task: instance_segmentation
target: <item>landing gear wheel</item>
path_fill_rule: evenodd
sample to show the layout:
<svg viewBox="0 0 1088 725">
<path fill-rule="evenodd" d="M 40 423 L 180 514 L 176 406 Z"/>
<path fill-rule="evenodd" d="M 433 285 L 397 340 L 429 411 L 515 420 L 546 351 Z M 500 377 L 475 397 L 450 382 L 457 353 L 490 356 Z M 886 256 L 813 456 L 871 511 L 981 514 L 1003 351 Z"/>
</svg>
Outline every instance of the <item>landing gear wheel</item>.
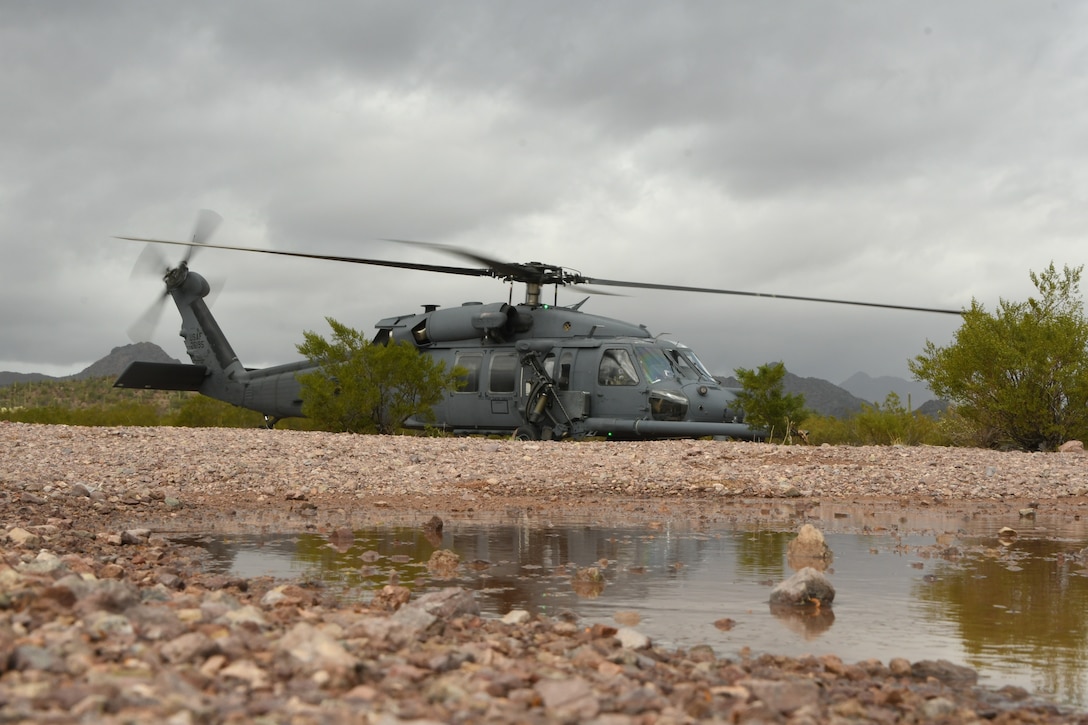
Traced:
<svg viewBox="0 0 1088 725">
<path fill-rule="evenodd" d="M 533 441 L 540 440 L 540 433 L 536 426 L 529 424 L 518 426 L 513 435 L 513 439 L 523 441 Z"/>
</svg>

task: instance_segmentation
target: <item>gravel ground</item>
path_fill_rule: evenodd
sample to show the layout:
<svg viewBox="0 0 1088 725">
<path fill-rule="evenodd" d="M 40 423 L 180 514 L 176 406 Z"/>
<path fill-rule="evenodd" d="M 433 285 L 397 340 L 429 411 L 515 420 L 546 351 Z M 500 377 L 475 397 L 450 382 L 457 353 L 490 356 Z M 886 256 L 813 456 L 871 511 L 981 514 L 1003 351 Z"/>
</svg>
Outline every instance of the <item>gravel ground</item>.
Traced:
<svg viewBox="0 0 1088 725">
<path fill-rule="evenodd" d="M 330 593 L 306 585 L 204 573 L 201 554 L 158 535 L 162 530 L 238 531 L 254 527 L 338 529 L 380 520 L 418 522 L 470 512 L 476 517 L 521 508 L 625 522 L 640 517 L 756 517 L 778 498 L 803 507 L 833 501 L 900 510 L 1013 511 L 1033 504 L 1068 518 L 1088 513 L 1088 457 L 1081 453 L 1028 453 L 922 447 L 810 447 L 704 441 L 537 443 L 500 440 L 359 436 L 284 431 L 36 426 L 0 422 L 0 536 L 4 558 L 0 567 L 0 722 L 594 722 L 604 724 L 698 722 L 1085 722 L 1088 714 L 1065 711 L 1016 688 L 980 689 L 973 671 L 944 662 L 893 660 L 844 663 L 836 657 L 719 659 L 706 647 L 665 652 L 633 631 L 512 612 L 502 620 L 479 617 L 472 593 L 452 588 L 405 601 L 410 592 L 392 585 L 369 607 L 338 603 Z"/>
</svg>

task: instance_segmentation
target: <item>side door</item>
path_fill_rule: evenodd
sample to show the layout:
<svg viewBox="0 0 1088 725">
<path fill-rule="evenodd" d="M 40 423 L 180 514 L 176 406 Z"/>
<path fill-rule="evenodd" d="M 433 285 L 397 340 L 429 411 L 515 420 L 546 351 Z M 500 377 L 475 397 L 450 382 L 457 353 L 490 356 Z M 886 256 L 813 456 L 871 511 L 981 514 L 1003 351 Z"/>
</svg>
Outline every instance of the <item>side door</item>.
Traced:
<svg viewBox="0 0 1088 725">
<path fill-rule="evenodd" d="M 649 418 L 649 409 L 647 399 L 647 382 L 642 378 L 643 373 L 631 348 L 625 345 L 605 346 L 600 349 L 597 361 L 593 401 L 593 415 L 599 417 L 634 418 Z"/>
<path fill-rule="evenodd" d="M 457 388 L 448 395 L 444 405 L 444 420 L 437 421 L 448 428 L 459 430 L 476 430 L 515 429 L 522 420 L 517 398 L 521 372 L 518 354 L 512 349 L 502 350 L 463 350 L 455 352 L 453 364 L 463 370 Z"/>
<path fill-rule="evenodd" d="M 487 405 L 488 427 L 515 429 L 523 420 L 518 398 L 520 384 L 523 377 L 519 354 L 513 350 L 491 350 L 488 355 L 485 397 Z"/>
<path fill-rule="evenodd" d="M 478 427 L 483 403 L 483 393 L 481 389 L 481 375 L 484 365 L 484 352 L 480 350 L 456 351 L 453 356 L 453 366 L 462 370 L 456 388 L 448 394 L 440 410 L 436 406 L 437 424 L 442 427 L 456 429 L 470 429 Z"/>
</svg>

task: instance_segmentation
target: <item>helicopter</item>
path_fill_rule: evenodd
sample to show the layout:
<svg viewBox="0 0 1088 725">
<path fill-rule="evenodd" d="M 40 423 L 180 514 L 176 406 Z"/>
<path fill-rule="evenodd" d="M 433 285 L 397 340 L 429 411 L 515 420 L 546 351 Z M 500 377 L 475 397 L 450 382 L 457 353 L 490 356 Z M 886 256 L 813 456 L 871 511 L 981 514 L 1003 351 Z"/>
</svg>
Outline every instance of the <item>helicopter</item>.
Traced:
<svg viewBox="0 0 1088 725">
<path fill-rule="evenodd" d="M 767 432 L 747 425 L 735 390 L 718 382 L 688 345 L 651 334 L 647 327 L 581 311 L 589 296 L 574 305 L 558 306 L 558 287 L 569 286 L 594 294 L 615 294 L 596 288 L 613 287 L 760 297 L 961 315 L 954 310 L 609 279 L 592 277 L 555 265 L 536 262 L 510 263 L 455 246 L 395 239 L 385 241 L 421 247 L 476 263 L 480 267 L 464 267 L 214 244 L 208 242 L 223 219 L 213 211 L 201 210 L 191 238 L 185 241 L 124 236 L 117 239 L 147 243 L 133 271 L 154 267 L 162 275 L 165 291 L 128 332 L 133 339 L 147 339 L 167 297 L 172 298 L 181 316 L 180 332 L 192 364 L 132 362 L 113 385 L 126 388 L 194 391 L 262 414 L 269 429 L 282 419 L 304 416 L 299 375 L 318 369 L 310 359 L 257 369 L 244 367 L 205 301 L 212 286 L 188 265 L 196 249 L 218 249 L 496 279 L 525 285 L 524 302 L 467 302 L 451 309 L 425 304 L 423 312 L 394 315 L 378 321 L 371 345 L 403 342 L 461 372 L 457 387 L 433 408 L 433 419 L 412 416 L 402 423 L 405 429 L 435 428 L 455 434 L 509 435 L 522 440 L 582 439 L 588 436 L 628 439 L 711 437 L 744 440 L 764 440 Z M 183 258 L 173 267 L 167 264 L 155 245 L 186 246 Z M 557 291 L 551 305 L 541 298 L 548 285 Z"/>
</svg>

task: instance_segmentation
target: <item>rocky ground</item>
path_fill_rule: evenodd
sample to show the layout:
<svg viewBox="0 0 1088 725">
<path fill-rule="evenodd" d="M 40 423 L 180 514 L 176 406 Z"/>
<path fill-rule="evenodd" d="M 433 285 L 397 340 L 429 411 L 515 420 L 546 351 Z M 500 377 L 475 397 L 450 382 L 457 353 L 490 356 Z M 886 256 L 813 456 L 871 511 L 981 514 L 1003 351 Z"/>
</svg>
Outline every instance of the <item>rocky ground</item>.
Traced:
<svg viewBox="0 0 1088 725">
<path fill-rule="evenodd" d="M 472 593 L 452 588 L 417 597 L 393 585 L 367 606 L 339 603 L 331 593 L 303 583 L 233 578 L 204 572 L 200 552 L 171 542 L 161 531 L 239 531 L 254 527 L 335 531 L 380 520 L 414 522 L 519 509 L 629 521 L 638 517 L 756 517 L 781 500 L 803 508 L 831 500 L 899 510 L 1014 511 L 1034 505 L 1070 519 L 1088 513 L 1088 457 L 1081 453 L 1033 454 L 938 448 L 795 447 L 704 441 L 621 443 L 536 443 L 475 439 L 354 436 L 278 431 L 55 427 L 0 423 L 0 722 L 372 722 L 593 722 L 597 723 L 770 722 L 798 723 L 921 722 L 1088 723 L 1088 713 L 1066 711 L 1016 688 L 980 689 L 973 671 L 942 661 L 843 662 L 835 656 L 794 658 L 755 654 L 737 659 L 718 658 L 708 647 L 664 651 L 633 630 L 511 612 L 501 619 L 480 617 Z"/>
</svg>

